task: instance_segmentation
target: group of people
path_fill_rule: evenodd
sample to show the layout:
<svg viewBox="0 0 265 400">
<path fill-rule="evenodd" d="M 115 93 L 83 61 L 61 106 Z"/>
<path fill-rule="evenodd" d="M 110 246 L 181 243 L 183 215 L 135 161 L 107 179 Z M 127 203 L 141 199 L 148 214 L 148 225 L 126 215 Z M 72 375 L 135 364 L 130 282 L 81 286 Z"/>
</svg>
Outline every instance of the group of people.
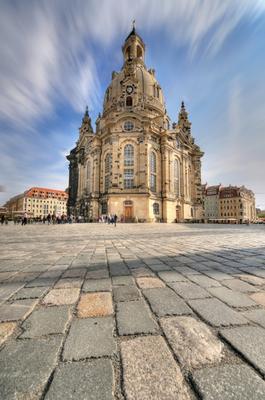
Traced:
<svg viewBox="0 0 265 400">
<path fill-rule="evenodd" d="M 116 214 L 111 214 L 107 215 L 103 215 L 100 217 L 99 222 L 101 222 L 114 225 L 116 228 L 117 220 L 118 218 Z"/>
</svg>

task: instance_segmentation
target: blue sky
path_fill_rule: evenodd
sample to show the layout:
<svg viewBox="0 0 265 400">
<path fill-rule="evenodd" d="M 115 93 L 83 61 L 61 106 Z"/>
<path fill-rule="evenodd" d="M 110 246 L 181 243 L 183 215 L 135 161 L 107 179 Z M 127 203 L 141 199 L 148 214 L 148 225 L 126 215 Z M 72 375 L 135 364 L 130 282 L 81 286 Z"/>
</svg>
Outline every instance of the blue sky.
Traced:
<svg viewBox="0 0 265 400">
<path fill-rule="evenodd" d="M 65 155 L 75 144 L 84 109 L 87 103 L 93 122 L 101 111 L 104 92 L 111 79 L 111 71 L 120 69 L 122 64 L 121 47 L 131 28 L 132 19 L 136 19 L 137 30 L 146 44 L 146 66 L 155 68 L 157 78 L 164 92 L 168 111 L 172 122 L 176 120 L 181 100 L 185 101 L 192 125 L 192 134 L 204 152 L 202 181 L 211 184 L 221 184 L 245 185 L 256 193 L 256 205 L 265 209 L 265 48 L 265 0 L 137 0 L 73 1 L 69 0 L 23 1 L 1 0 L 0 8 L 0 186 L 4 191 L 0 192 L 0 203 L 32 186 L 39 186 L 66 189 L 68 180 L 68 167 Z"/>
</svg>

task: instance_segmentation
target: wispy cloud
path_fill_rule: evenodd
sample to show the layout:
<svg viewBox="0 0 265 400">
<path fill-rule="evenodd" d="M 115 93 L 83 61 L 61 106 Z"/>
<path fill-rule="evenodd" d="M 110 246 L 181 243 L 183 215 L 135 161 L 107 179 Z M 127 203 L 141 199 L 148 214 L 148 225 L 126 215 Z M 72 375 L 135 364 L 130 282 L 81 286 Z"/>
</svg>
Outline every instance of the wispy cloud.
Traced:
<svg viewBox="0 0 265 400">
<path fill-rule="evenodd" d="M 65 161 L 61 153 L 71 146 L 71 138 L 65 136 L 65 132 L 55 132 L 53 137 L 48 135 L 47 128 L 39 128 L 41 122 L 51 120 L 62 106 L 77 112 L 82 112 L 86 103 L 90 109 L 96 110 L 101 108 L 100 100 L 103 90 L 97 57 L 101 53 L 106 53 L 108 47 L 125 36 L 131 25 L 131 21 L 135 18 L 140 31 L 147 33 L 163 32 L 168 38 L 168 44 L 171 49 L 185 46 L 191 59 L 202 53 L 207 58 L 214 58 L 222 48 L 233 31 L 245 20 L 254 21 L 265 12 L 265 2 L 261 0 L 138 0 L 134 2 L 130 0 L 76 0 L 40 1 L 28 0 L 27 2 L 2 0 L 0 6 L 0 126 L 4 126 L 1 132 L 0 165 L 0 184 L 5 185 L 7 189 L 6 195 L 22 190 L 30 184 L 65 185 L 67 180 L 67 171 Z M 241 106 L 236 106 L 236 101 L 242 101 L 244 89 L 232 89 L 230 105 L 238 108 L 238 122 L 242 116 Z M 236 124 L 234 115 L 231 124 Z M 53 139 L 53 150 L 49 145 Z"/>
</svg>

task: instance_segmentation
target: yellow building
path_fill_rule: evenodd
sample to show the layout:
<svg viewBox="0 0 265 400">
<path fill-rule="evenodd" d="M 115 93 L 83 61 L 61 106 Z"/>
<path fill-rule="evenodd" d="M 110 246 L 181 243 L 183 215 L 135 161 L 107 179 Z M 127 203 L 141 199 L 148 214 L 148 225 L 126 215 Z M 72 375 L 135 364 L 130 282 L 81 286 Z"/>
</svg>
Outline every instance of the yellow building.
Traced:
<svg viewBox="0 0 265 400">
<path fill-rule="evenodd" d="M 64 191 L 53 189 L 33 187 L 23 193 L 12 198 L 5 204 L 5 206 L 11 216 L 20 215 L 22 216 L 25 212 L 30 216 L 35 218 L 39 217 L 41 218 L 49 216 L 48 214 L 57 216 L 66 215 L 67 211 L 67 202 L 68 196 L 66 192 Z"/>
<path fill-rule="evenodd" d="M 191 135 L 191 125 L 183 101 L 178 116 L 178 122 L 171 124 L 165 105 L 163 92 L 156 78 L 154 69 L 147 69 L 145 62 L 145 44 L 133 27 L 122 48 L 124 61 L 121 71 L 112 73 L 112 79 L 106 91 L 102 112 L 96 122 L 96 130 L 94 134 L 87 109 L 84 115 L 77 144 L 67 157 L 70 162 L 69 171 L 69 190 L 68 213 L 83 216 L 88 219 L 97 220 L 101 214 L 116 214 L 121 219 L 127 221 L 158 221 L 171 222 L 202 218 L 201 173 L 201 158 L 203 154 Z"/>
<path fill-rule="evenodd" d="M 236 223 L 252 222 L 256 220 L 255 196 L 252 191 L 247 189 L 243 186 L 240 187 L 232 186 L 220 188 L 219 197 L 219 218 L 225 221 L 238 222 Z"/>
</svg>

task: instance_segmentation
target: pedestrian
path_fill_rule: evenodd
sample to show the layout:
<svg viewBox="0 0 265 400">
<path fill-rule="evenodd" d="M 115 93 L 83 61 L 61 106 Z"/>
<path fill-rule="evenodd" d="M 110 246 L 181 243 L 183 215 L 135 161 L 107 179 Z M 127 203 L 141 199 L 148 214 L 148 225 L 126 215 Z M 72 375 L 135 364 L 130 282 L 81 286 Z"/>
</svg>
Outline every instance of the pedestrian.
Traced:
<svg viewBox="0 0 265 400">
<path fill-rule="evenodd" d="M 117 220 L 118 218 L 116 214 L 115 213 L 113 219 L 114 217 L 114 226 L 116 227 Z"/>
<path fill-rule="evenodd" d="M 26 212 L 25 212 L 22 219 L 22 226 L 27 224 L 27 221 L 28 217 Z"/>
<path fill-rule="evenodd" d="M 3 225 L 5 221 L 5 217 L 4 213 L 1 217 L 1 225 Z"/>
<path fill-rule="evenodd" d="M 51 221 L 51 217 L 50 212 L 47 217 L 48 225 L 50 225 Z"/>
</svg>

